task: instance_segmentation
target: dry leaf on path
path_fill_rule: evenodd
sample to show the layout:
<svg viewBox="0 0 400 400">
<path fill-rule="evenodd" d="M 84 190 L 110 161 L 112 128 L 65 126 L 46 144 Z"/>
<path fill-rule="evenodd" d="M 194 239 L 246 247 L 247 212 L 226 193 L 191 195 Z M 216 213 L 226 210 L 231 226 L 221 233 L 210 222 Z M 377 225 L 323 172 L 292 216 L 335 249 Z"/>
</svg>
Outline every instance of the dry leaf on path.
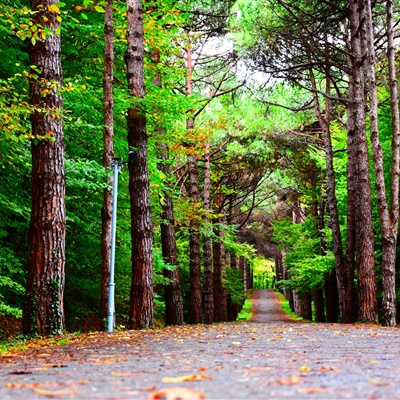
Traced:
<svg viewBox="0 0 400 400">
<path fill-rule="evenodd" d="M 85 392 L 79 391 L 75 389 L 69 389 L 51 390 L 47 390 L 36 388 L 32 389 L 35 393 L 49 397 L 57 397 L 61 395 L 80 395 L 84 393 Z"/>
<path fill-rule="evenodd" d="M 297 376 L 290 376 L 289 379 L 282 379 L 277 381 L 278 384 L 284 385 L 288 385 L 301 384 L 302 382 L 302 380 Z"/>
<path fill-rule="evenodd" d="M 148 400 L 158 400 L 156 399 L 163 400 L 197 400 L 205 398 L 204 393 L 199 391 L 187 388 L 168 388 L 151 394 L 149 395 Z"/>
<path fill-rule="evenodd" d="M 322 393 L 327 392 L 332 390 L 333 389 L 323 388 L 300 388 L 297 390 L 301 393 Z"/>
<path fill-rule="evenodd" d="M 176 383 L 189 381 L 202 380 L 210 380 L 212 379 L 210 376 L 202 374 L 197 374 L 199 375 L 191 375 L 175 377 L 170 377 L 172 378 L 167 377 L 162 379 L 162 382 L 167 383 Z"/>
<path fill-rule="evenodd" d="M 85 380 L 80 381 L 58 382 L 53 382 L 31 383 L 17 383 L 5 382 L 6 389 L 7 388 L 30 388 L 34 389 L 40 387 L 38 386 L 45 387 L 65 386 L 69 386 L 84 385 L 89 383 L 89 381 Z"/>
</svg>

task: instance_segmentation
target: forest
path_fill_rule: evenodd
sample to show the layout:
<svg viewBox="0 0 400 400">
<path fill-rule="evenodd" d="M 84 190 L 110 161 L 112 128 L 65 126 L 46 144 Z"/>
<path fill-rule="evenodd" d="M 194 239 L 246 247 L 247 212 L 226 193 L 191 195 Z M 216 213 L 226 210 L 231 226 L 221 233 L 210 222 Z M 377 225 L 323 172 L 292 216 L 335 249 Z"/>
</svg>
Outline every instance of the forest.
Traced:
<svg viewBox="0 0 400 400">
<path fill-rule="evenodd" d="M 399 35 L 399 2 L 360 0 L 341 1 L 233 0 L 216 1 L 204 0 L 82 0 L 75 2 L 52 0 L 3 0 L 0 5 L 0 179 L 0 340 L 21 332 L 25 335 L 45 335 L 106 329 L 111 314 L 113 329 L 134 329 L 235 320 L 250 289 L 270 287 L 282 292 L 297 315 L 319 322 L 366 322 L 392 326 L 397 324 L 399 198 L 400 138 L 398 98 Z"/>
</svg>

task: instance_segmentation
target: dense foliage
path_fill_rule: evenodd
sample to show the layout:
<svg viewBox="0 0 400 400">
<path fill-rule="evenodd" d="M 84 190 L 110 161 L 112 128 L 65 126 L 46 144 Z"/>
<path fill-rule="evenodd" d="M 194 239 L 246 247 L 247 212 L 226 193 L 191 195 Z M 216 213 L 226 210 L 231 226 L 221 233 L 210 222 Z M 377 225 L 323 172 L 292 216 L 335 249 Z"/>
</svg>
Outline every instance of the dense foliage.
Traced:
<svg viewBox="0 0 400 400">
<path fill-rule="evenodd" d="M 145 65 L 145 98 L 131 97 L 126 80 L 126 3 L 114 0 L 114 155 L 127 161 L 128 153 L 126 117 L 128 109 L 135 109 L 146 115 L 153 236 L 154 306 L 156 324 L 164 325 L 166 289 L 171 282 L 166 271 L 179 270 L 186 322 L 190 315 L 190 245 L 195 231 L 204 243 L 209 239 L 214 246 L 214 265 L 223 262 L 219 277 L 214 276 L 214 287 L 222 282 L 230 309 L 229 318 L 234 319 L 245 298 L 245 289 L 277 285 L 289 297 L 291 292 L 300 299 L 323 292 L 327 303 L 328 283 L 337 268 L 328 185 L 327 149 L 324 144 L 325 131 L 320 116 L 327 112 L 333 154 L 335 185 L 341 239 L 345 248 L 348 237 L 348 131 L 347 126 L 350 71 L 345 59 L 347 5 L 339 2 L 335 7 L 327 2 L 299 2 L 295 7 L 281 0 L 262 2 L 257 0 L 182 2 L 153 0 L 144 3 Z M 107 1 L 83 0 L 82 5 L 59 1 L 61 24 L 63 83 L 61 90 L 64 102 L 62 113 L 66 146 L 66 207 L 67 213 L 65 307 L 67 330 L 104 329 L 104 321 L 99 318 L 101 273 L 101 242 L 103 190 L 108 187 L 111 172 L 103 167 L 103 132 L 104 12 Z M 0 56 L 3 61 L 0 74 L 0 318 L 21 318 L 26 284 L 31 203 L 31 144 L 49 137 L 32 137 L 30 117 L 33 109 L 29 101 L 29 83 L 36 66 L 29 65 L 28 48 L 51 33 L 34 24 L 29 6 L 25 0 L 6 1 L 0 5 Z M 128 167 L 123 166 L 119 178 L 117 239 L 116 244 L 116 324 L 125 326 L 129 318 L 130 290 L 132 276 L 131 229 Z M 377 51 L 379 123 L 386 187 L 390 187 L 392 120 L 388 98 L 387 64 L 384 53 Z M 176 235 L 177 263 L 172 265 L 163 256 L 161 227 L 165 220 L 165 203 L 172 198 Z M 373 192 L 373 219 L 376 275 L 381 298 L 382 235 L 376 196 Z M 192 201 L 189 161 L 196 159 L 200 200 Z M 327 18 L 339 28 L 326 33 L 324 25 Z M 207 173 L 209 167 L 211 209 L 207 205 Z M 376 183 L 370 156 L 371 188 Z M 160 160 L 160 149 L 168 148 L 168 156 Z M 206 250 L 201 247 L 200 258 L 205 263 Z M 384 26 L 377 9 L 377 26 Z M 328 34 L 337 39 L 333 47 Z M 210 155 L 210 168 L 207 163 L 207 147 Z M 190 130 L 187 124 L 191 119 L 195 122 Z M 159 164 L 168 165 L 167 173 Z M 202 265 L 202 282 L 206 279 Z M 189 66 L 189 53 L 194 64 Z"/>
</svg>

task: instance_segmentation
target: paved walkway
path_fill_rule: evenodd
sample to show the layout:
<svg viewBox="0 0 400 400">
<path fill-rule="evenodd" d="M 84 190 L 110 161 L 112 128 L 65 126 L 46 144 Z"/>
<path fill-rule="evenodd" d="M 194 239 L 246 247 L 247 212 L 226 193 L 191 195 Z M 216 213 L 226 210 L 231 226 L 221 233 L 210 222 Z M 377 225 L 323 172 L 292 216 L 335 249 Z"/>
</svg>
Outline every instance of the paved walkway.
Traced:
<svg viewBox="0 0 400 400">
<path fill-rule="evenodd" d="M 26 351 L 1 356 L 0 371 L 0 399 L 104 399 L 111 400 L 134 399 L 193 400 L 202 398 L 211 399 L 400 399 L 400 332 L 398 328 L 385 328 L 369 325 L 314 324 L 289 321 L 280 309 L 275 292 L 256 291 L 255 296 L 255 314 L 252 322 L 173 327 L 160 330 L 118 332 L 114 334 L 100 333 L 72 337 L 67 344 L 51 344 L 49 340 L 39 342 Z"/>
</svg>

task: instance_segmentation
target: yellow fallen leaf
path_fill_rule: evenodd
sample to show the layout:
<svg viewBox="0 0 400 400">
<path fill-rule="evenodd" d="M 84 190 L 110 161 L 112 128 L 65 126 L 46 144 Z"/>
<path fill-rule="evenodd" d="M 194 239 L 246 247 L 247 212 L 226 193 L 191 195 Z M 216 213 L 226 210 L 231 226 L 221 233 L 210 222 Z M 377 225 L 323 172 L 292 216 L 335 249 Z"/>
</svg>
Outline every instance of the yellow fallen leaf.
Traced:
<svg viewBox="0 0 400 400">
<path fill-rule="evenodd" d="M 212 379 L 210 376 L 202 374 L 199 374 L 195 375 L 191 375 L 175 377 L 166 377 L 162 379 L 162 382 L 167 383 L 176 383 L 189 381 L 202 380 L 210 380 Z"/>
<path fill-rule="evenodd" d="M 33 391 L 38 394 L 43 395 L 50 397 L 53 397 L 63 395 L 77 395 L 82 394 L 85 392 L 79 391 L 75 390 L 77 389 L 72 388 L 56 390 L 46 390 L 37 388 L 33 388 Z"/>
<path fill-rule="evenodd" d="M 387 382 L 385 382 L 379 381 L 380 380 L 373 378 L 369 378 L 371 379 L 368 379 L 370 383 L 374 386 L 388 386 L 391 385 Z"/>
<path fill-rule="evenodd" d="M 290 385 L 301 384 L 302 382 L 302 380 L 297 376 L 290 376 L 289 379 L 281 379 L 275 382 L 278 384 L 283 385 Z"/>
<path fill-rule="evenodd" d="M 311 369 L 307 366 L 302 366 L 300 369 L 300 371 L 308 371 Z"/>
<path fill-rule="evenodd" d="M 325 388 L 299 388 L 298 391 L 302 393 L 323 393 L 331 390 L 333 389 Z"/>
<path fill-rule="evenodd" d="M 242 343 L 240 342 L 232 342 L 233 345 L 239 345 Z"/>
</svg>

